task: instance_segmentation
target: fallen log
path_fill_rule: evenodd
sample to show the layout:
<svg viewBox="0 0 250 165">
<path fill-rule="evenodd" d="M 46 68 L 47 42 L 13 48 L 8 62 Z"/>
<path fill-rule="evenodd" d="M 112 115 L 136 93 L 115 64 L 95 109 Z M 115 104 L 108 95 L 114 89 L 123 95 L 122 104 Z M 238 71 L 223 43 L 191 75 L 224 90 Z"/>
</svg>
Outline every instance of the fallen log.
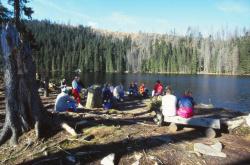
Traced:
<svg viewBox="0 0 250 165">
<path fill-rule="evenodd" d="M 219 129 L 221 128 L 220 119 L 206 118 L 200 117 L 184 118 L 183 118 L 179 116 L 174 116 L 168 117 L 170 116 L 164 116 L 164 121 L 169 123 L 173 123 L 185 125 L 197 126 L 206 127 L 210 128 Z"/>
</svg>

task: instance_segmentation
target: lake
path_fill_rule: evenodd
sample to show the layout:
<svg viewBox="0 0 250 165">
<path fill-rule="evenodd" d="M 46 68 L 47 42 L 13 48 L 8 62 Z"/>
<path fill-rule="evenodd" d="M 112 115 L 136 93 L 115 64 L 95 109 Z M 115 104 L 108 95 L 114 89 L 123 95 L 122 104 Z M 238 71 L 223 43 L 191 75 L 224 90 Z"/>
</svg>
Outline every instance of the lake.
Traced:
<svg viewBox="0 0 250 165">
<path fill-rule="evenodd" d="M 143 83 L 145 84 L 147 88 L 151 90 L 153 88 L 155 81 L 159 79 L 163 84 L 164 86 L 171 85 L 174 91 L 174 94 L 178 97 L 180 97 L 186 89 L 190 89 L 193 93 L 193 96 L 196 102 L 197 103 L 212 104 L 216 107 L 220 107 L 230 109 L 236 111 L 246 112 L 250 112 L 250 76 L 228 76 L 206 75 L 187 75 L 165 74 L 130 74 L 108 73 L 81 73 L 81 79 L 85 86 L 89 86 L 93 84 L 93 83 L 102 84 L 106 82 L 113 83 L 111 84 L 116 85 L 121 82 L 124 86 L 125 89 L 128 89 L 129 83 L 133 81 L 137 82 L 138 84 Z M 75 76 L 71 74 L 73 76 L 67 76 L 69 81 Z"/>
</svg>

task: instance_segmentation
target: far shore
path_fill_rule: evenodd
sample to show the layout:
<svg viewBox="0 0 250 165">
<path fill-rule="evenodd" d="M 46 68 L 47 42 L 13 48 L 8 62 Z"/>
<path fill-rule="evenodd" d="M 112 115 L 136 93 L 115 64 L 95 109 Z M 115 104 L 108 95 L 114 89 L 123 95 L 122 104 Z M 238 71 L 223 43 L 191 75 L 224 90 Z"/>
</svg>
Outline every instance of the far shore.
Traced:
<svg viewBox="0 0 250 165">
<path fill-rule="evenodd" d="M 130 71 L 120 72 L 116 71 L 112 72 L 94 72 L 90 71 L 92 72 L 81 72 L 84 73 L 113 73 L 130 74 L 165 74 L 182 75 L 208 75 L 225 76 L 250 76 L 250 73 L 246 74 L 241 74 L 237 73 L 239 74 L 225 73 L 206 73 L 202 72 L 194 73 L 176 72 L 128 72 Z M 0 76 L 3 76 L 4 72 L 2 71 L 0 71 Z M 75 72 L 73 71 L 66 71 L 66 73 L 71 72 Z M 59 71 L 53 71 L 56 72 L 61 72 Z M 50 72 L 52 72 L 51 70 Z"/>
</svg>

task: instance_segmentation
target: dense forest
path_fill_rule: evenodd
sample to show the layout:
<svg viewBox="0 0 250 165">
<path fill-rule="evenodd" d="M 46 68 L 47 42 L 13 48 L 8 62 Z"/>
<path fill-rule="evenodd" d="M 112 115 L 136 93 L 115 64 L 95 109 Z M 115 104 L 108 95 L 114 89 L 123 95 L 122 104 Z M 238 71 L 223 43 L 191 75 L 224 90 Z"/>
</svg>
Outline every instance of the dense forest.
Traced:
<svg viewBox="0 0 250 165">
<path fill-rule="evenodd" d="M 194 74 L 199 73 L 234 74 L 250 74 L 250 35 L 249 30 L 244 29 L 239 32 L 236 30 L 232 34 L 223 30 L 215 35 L 211 35 L 207 37 L 203 37 L 201 33 L 190 28 L 188 28 L 185 36 L 179 36 L 174 33 L 168 34 L 126 33 L 104 31 L 81 26 L 76 27 L 68 25 L 55 24 L 45 20 L 46 21 L 30 21 L 26 22 L 27 26 L 32 32 L 36 41 L 37 49 L 33 52 L 38 72 L 51 71 L 59 71 L 63 75 L 68 71 L 79 69 L 86 72 L 151 72 L 190 73 Z"/>
</svg>

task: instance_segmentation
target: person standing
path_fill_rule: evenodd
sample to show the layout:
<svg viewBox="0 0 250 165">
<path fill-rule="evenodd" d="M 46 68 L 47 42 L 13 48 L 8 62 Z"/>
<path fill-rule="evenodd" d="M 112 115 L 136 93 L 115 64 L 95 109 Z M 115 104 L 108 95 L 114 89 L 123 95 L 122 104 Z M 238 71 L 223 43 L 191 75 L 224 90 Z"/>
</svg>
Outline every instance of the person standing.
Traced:
<svg viewBox="0 0 250 165">
<path fill-rule="evenodd" d="M 176 110 L 177 100 L 176 96 L 172 94 L 172 90 L 171 86 L 167 86 L 166 89 L 166 93 L 162 98 L 162 112 L 163 116 L 176 116 Z"/>
<path fill-rule="evenodd" d="M 83 107 L 81 104 L 81 99 L 80 94 L 82 87 L 79 83 L 80 82 L 80 78 L 79 76 L 75 76 L 74 80 L 72 82 L 72 93 L 74 97 L 78 104 L 79 109 L 80 108 L 84 108 Z"/>
</svg>

